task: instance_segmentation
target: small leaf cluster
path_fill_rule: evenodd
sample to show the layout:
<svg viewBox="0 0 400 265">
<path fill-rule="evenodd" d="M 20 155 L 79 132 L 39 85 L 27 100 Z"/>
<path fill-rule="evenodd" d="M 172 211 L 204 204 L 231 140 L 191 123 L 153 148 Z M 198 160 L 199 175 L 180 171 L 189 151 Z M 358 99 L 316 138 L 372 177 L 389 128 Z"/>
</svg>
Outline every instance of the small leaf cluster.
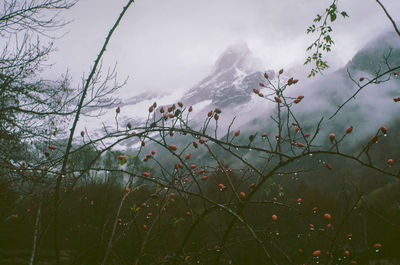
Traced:
<svg viewBox="0 0 400 265">
<path fill-rule="evenodd" d="M 323 52 L 330 52 L 334 43 L 331 34 L 333 30 L 329 23 L 333 23 L 336 19 L 339 13 L 343 18 L 349 17 L 345 11 L 339 11 L 337 7 L 337 0 L 334 0 L 332 4 L 328 7 L 322 15 L 317 14 L 313 22 L 315 23 L 307 28 L 307 34 L 312 34 L 318 32 L 319 34 L 318 38 L 309 46 L 307 47 L 307 51 L 312 52 L 312 55 L 308 56 L 303 65 L 309 64 L 315 61 L 315 67 L 312 68 L 308 77 L 312 77 L 330 67 L 327 62 L 323 57 Z"/>
</svg>

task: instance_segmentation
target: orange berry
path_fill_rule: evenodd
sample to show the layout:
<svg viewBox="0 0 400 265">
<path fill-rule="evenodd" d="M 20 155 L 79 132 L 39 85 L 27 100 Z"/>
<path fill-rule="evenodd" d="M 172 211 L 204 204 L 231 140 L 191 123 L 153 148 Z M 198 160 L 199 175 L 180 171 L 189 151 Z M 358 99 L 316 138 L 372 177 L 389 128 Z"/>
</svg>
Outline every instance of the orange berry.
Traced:
<svg viewBox="0 0 400 265">
<path fill-rule="evenodd" d="M 326 220 L 330 220 L 331 219 L 331 215 L 328 213 L 326 213 L 325 212 L 324 217 Z"/>
<path fill-rule="evenodd" d="M 169 148 L 170 150 L 175 151 L 177 150 L 177 146 L 175 145 L 170 145 Z"/>
<path fill-rule="evenodd" d="M 320 250 L 315 250 L 312 255 L 315 257 L 316 257 L 320 256 L 321 252 Z"/>
</svg>

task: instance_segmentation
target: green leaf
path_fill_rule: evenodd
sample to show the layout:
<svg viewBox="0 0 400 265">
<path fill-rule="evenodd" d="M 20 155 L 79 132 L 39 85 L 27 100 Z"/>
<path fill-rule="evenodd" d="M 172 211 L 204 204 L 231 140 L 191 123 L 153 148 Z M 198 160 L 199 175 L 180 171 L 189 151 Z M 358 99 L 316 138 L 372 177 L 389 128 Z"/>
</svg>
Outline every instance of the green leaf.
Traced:
<svg viewBox="0 0 400 265">
<path fill-rule="evenodd" d="M 184 221 L 184 218 L 180 217 L 181 218 L 175 218 L 174 220 L 174 224 L 178 224 L 180 222 Z"/>
<path fill-rule="evenodd" d="M 347 13 L 344 11 L 343 10 L 340 14 L 345 18 L 345 17 L 349 17 Z"/>
<path fill-rule="evenodd" d="M 123 157 L 123 159 L 119 159 L 118 161 L 119 165 L 124 165 L 127 161 L 126 157 Z"/>
<path fill-rule="evenodd" d="M 336 13 L 330 13 L 330 18 L 331 22 L 334 22 L 335 21 L 337 16 L 336 17 Z"/>
</svg>

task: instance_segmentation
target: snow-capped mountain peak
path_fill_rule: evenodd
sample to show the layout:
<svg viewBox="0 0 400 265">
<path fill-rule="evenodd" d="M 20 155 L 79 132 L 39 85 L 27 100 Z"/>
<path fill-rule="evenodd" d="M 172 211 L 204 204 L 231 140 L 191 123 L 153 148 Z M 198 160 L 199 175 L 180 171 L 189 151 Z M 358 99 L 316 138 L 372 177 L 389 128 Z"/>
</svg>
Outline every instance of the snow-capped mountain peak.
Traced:
<svg viewBox="0 0 400 265">
<path fill-rule="evenodd" d="M 245 42 L 240 42 L 227 48 L 217 60 L 211 73 L 198 84 L 190 89 L 183 97 L 183 101 L 190 106 L 205 100 L 212 100 L 212 105 L 220 107 L 225 107 L 231 104 L 244 103 L 248 102 L 250 99 L 252 89 L 258 86 L 258 83 L 263 80 L 261 69 L 262 69 L 261 61 L 253 56 L 250 50 Z"/>
</svg>

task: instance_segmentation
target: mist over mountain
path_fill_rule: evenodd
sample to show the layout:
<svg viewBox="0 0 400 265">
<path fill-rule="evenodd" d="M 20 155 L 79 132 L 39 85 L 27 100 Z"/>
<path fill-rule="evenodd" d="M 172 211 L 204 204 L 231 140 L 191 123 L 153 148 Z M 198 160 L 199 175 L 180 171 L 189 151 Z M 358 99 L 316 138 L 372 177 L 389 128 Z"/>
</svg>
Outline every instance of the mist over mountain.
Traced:
<svg viewBox="0 0 400 265">
<path fill-rule="evenodd" d="M 266 132 L 271 135 L 276 134 L 275 125 L 270 117 L 275 111 L 276 103 L 260 97 L 253 92 L 254 87 L 260 89 L 265 94 L 269 93 L 258 84 L 266 81 L 263 75 L 267 72 L 272 85 L 282 84 L 295 73 L 300 82 L 294 86 L 288 87 L 286 95 L 292 97 L 305 96 L 301 103 L 294 105 L 292 109 L 295 113 L 305 131 L 313 133 L 319 120 L 323 117 L 318 140 L 327 141 L 326 135 L 331 132 L 340 133 L 348 126 L 352 125 L 359 140 L 370 135 L 376 130 L 377 124 L 384 124 L 388 127 L 398 115 L 398 104 L 394 104 L 392 98 L 398 96 L 400 83 L 398 78 L 393 78 L 386 82 L 381 82 L 377 85 L 370 85 L 363 90 L 353 99 L 341 109 L 335 117 L 329 119 L 339 106 L 354 94 L 358 90 L 358 85 L 362 85 L 388 65 L 400 65 L 400 42 L 394 33 L 384 33 L 362 49 L 343 67 L 333 72 L 313 78 L 305 78 L 306 74 L 299 72 L 299 67 L 284 69 L 284 73 L 278 79 L 274 70 L 262 68 L 261 60 L 254 56 L 245 42 L 239 42 L 228 47 L 219 57 L 210 73 L 197 84 L 187 90 L 180 98 L 185 107 L 193 106 L 193 111 L 190 116 L 190 125 L 198 129 L 203 123 L 209 111 L 219 107 L 222 111 L 218 124 L 218 137 L 225 135 L 229 125 L 232 130 L 241 129 L 244 136 L 258 132 Z M 169 97 L 158 97 L 144 92 L 143 95 L 123 100 L 121 104 L 122 111 L 118 122 L 124 127 L 130 122 L 134 127 L 145 123 L 148 113 L 147 109 L 155 100 L 159 105 L 155 112 L 158 118 L 160 106 L 165 108 L 180 100 L 168 101 Z M 115 113 L 112 108 L 107 115 L 102 118 L 102 123 L 111 131 L 115 125 Z M 210 132 L 214 130 L 215 124 L 214 120 L 209 124 Z M 96 125 L 96 133 L 100 135 L 103 130 Z M 132 147 L 133 142 L 128 142 L 125 147 Z M 361 76 L 365 78 L 363 82 L 358 81 Z M 347 147 L 357 144 L 353 141 Z M 350 74 L 354 81 L 349 78 Z"/>
</svg>

